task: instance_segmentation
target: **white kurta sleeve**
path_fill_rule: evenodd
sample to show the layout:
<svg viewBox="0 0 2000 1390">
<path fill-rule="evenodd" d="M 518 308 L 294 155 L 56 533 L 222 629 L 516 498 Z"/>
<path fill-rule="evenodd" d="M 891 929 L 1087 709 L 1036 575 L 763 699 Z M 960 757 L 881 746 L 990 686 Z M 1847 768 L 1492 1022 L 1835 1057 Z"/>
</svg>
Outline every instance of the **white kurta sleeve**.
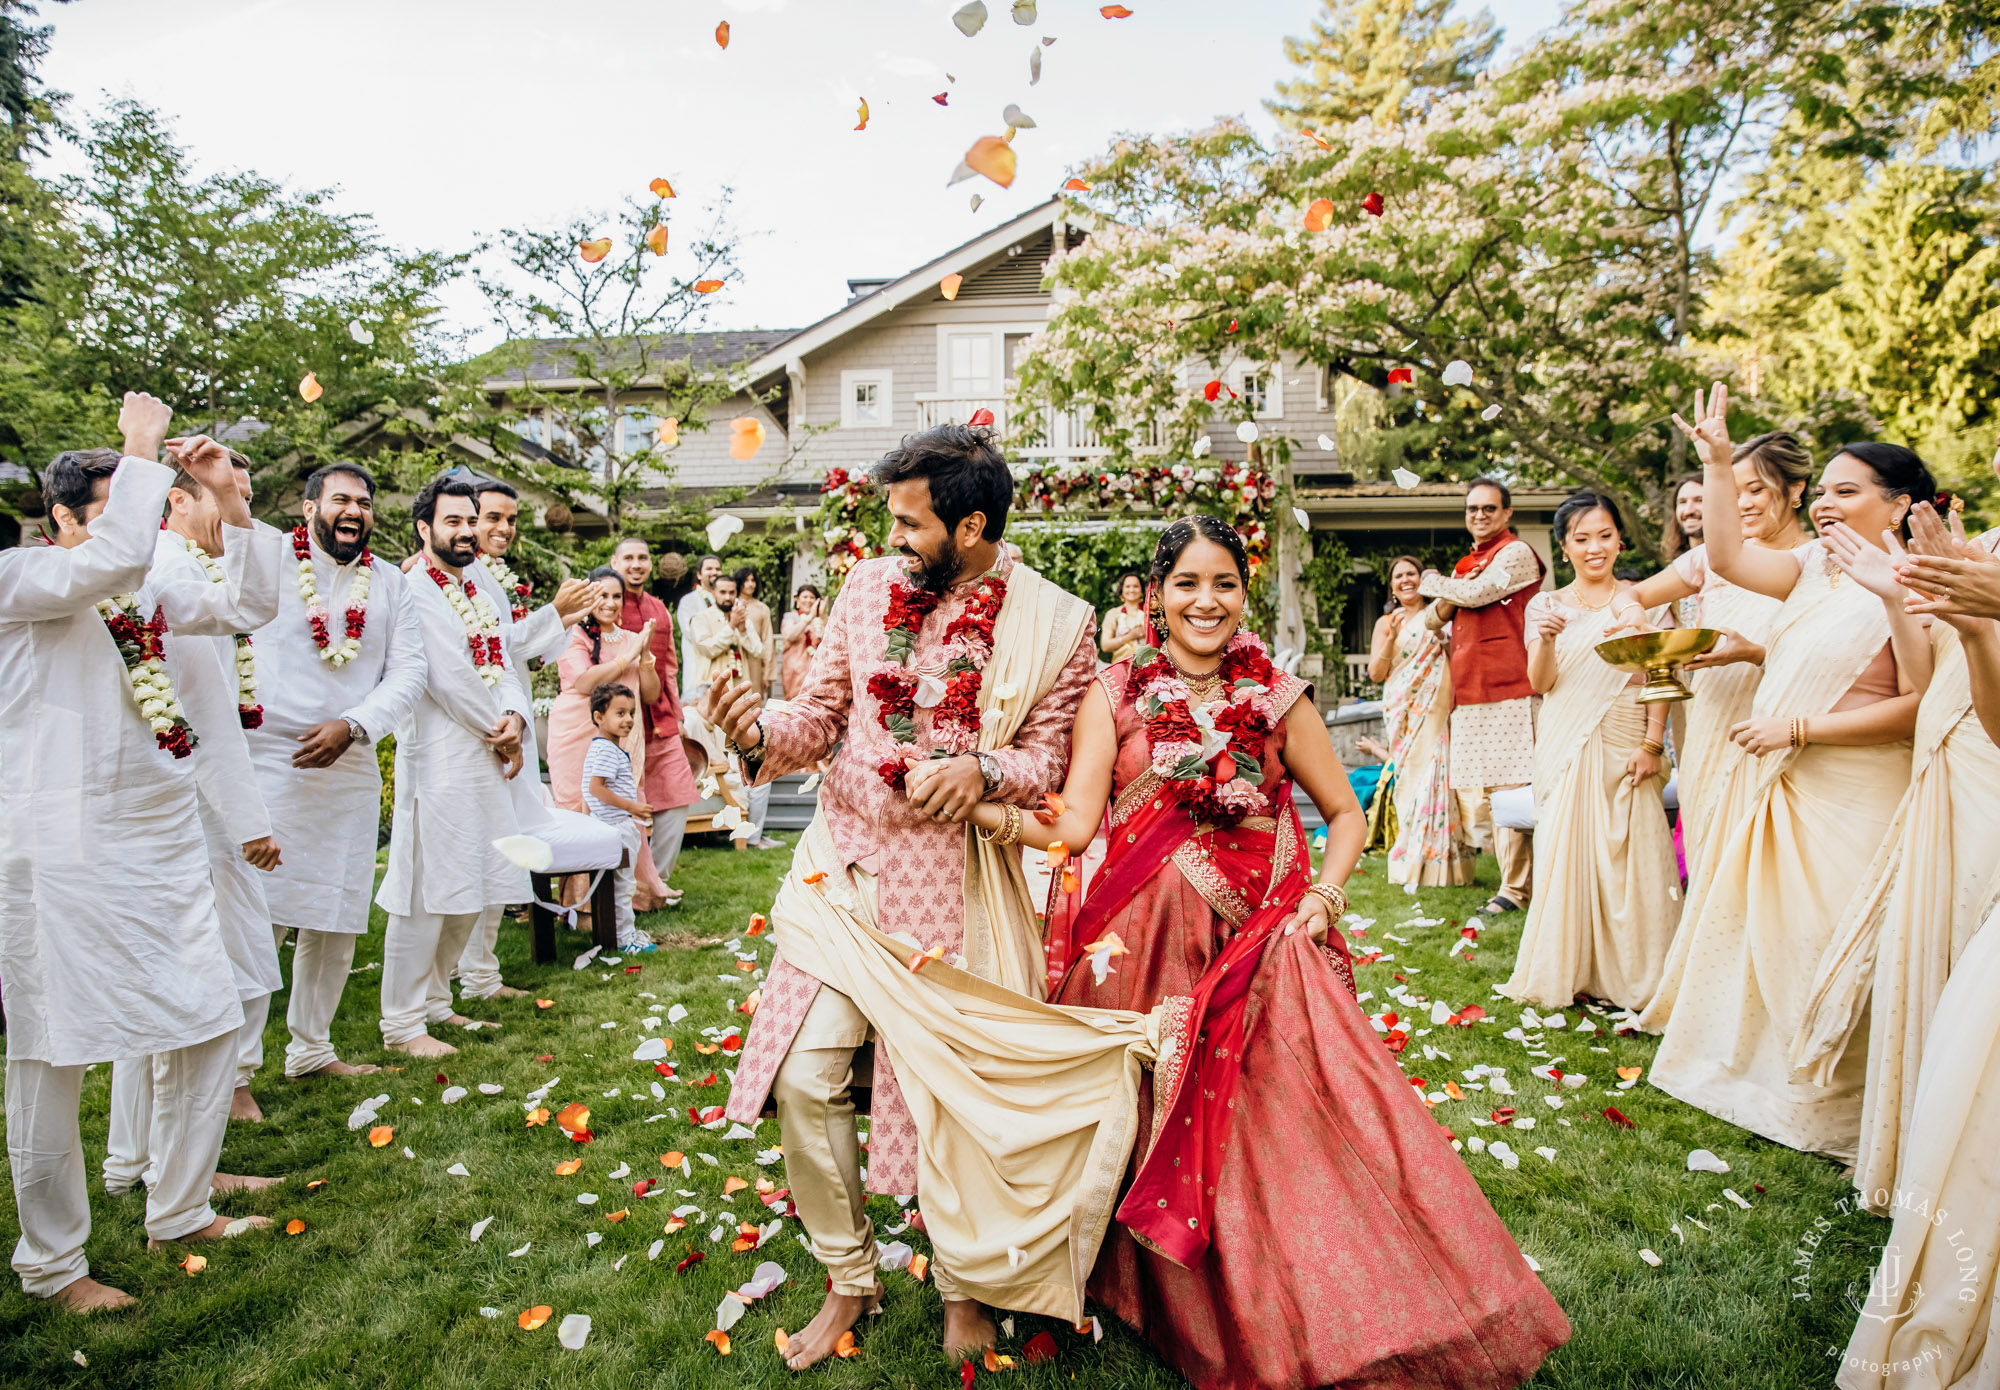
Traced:
<svg viewBox="0 0 2000 1390">
<path fill-rule="evenodd" d="M 428 672 L 424 640 L 416 610 L 415 596 L 403 584 L 383 584 L 384 563 L 377 561 L 375 575 L 376 591 L 391 601 L 385 614 L 389 624 L 382 677 L 371 692 L 341 716 L 359 723 L 373 743 L 404 728 L 425 688 Z"/>
<path fill-rule="evenodd" d="M 517 658 L 522 662 L 537 660 L 545 662 L 555 660 L 567 645 L 569 633 L 554 605 L 550 603 L 539 607 L 511 626 L 509 659 Z"/>
<path fill-rule="evenodd" d="M 222 583 L 212 582 L 205 573 L 179 572 L 168 578 L 155 577 L 154 596 L 163 612 L 170 631 L 183 636 L 220 636 L 252 632 L 273 620 L 278 610 L 282 536 L 276 529 L 223 527 Z"/>
<path fill-rule="evenodd" d="M 19 547 L 0 552 L 0 622 L 35 622 L 62 619 L 114 595 L 139 590 L 152 563 L 160 516 L 175 471 L 155 462 L 126 456 L 113 474 L 106 508 L 89 526 L 90 538 L 77 547 Z"/>
<path fill-rule="evenodd" d="M 443 600 L 406 592 L 403 599 L 414 610 L 421 633 L 428 669 L 425 693 L 448 717 L 479 737 L 488 736 L 506 708 L 521 700 L 518 682 L 505 678 L 489 689 L 472 664 L 465 627 Z"/>
<path fill-rule="evenodd" d="M 240 720 L 234 666 L 215 639 L 170 637 L 166 643 L 166 658 L 185 711 L 199 738 L 194 755 L 194 775 L 205 800 L 220 816 L 229 839 L 238 844 L 270 836 L 273 829 L 263 801 Z"/>
</svg>

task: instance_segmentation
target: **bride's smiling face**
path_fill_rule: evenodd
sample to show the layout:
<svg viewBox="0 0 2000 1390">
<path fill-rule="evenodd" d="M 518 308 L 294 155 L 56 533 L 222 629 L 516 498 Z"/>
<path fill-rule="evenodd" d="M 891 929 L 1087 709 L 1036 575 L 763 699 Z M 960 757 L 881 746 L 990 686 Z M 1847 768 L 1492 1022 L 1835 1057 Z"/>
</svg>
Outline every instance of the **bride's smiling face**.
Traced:
<svg viewBox="0 0 2000 1390">
<path fill-rule="evenodd" d="M 1161 584 L 1161 598 L 1169 637 L 1185 657 L 1200 660 L 1219 657 L 1240 622 L 1247 591 L 1233 555 L 1220 544 L 1198 537 L 1186 546 Z"/>
</svg>

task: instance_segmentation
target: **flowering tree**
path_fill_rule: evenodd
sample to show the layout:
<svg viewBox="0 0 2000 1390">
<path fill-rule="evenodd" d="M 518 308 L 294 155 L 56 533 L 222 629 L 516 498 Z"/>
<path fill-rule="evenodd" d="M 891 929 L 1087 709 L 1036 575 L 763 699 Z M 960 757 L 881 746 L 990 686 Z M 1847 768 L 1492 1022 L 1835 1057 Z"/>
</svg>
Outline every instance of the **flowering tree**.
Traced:
<svg viewBox="0 0 2000 1390">
<path fill-rule="evenodd" d="M 1799 141 L 1875 139 L 1870 113 L 1845 88 L 1882 34 L 1878 15 L 1796 0 L 1657 6 L 1630 0 L 1590 0 L 1522 58 L 1398 125 L 1365 119 L 1266 146 L 1242 122 L 1224 121 L 1193 135 L 1122 139 L 1082 173 L 1098 218 L 1088 242 L 1056 257 L 1054 280 L 1070 292 L 1021 369 L 1023 395 L 1086 412 L 1123 467 L 1158 439 L 1176 456 L 1210 428 L 1217 409 L 1248 419 L 1247 403 L 1218 401 L 1203 386 L 1232 362 L 1303 358 L 1379 384 L 1401 383 L 1468 436 L 1487 430 L 1490 463 L 1526 476 L 1559 476 L 1603 489 L 1642 513 L 1659 508 L 1680 454 L 1667 419 L 1708 368 L 1690 343 L 1709 266 L 1700 231 L 1731 165 L 1788 121 Z M 1280 433 L 1261 441 L 1265 457 L 1282 463 L 1289 445 Z"/>
</svg>

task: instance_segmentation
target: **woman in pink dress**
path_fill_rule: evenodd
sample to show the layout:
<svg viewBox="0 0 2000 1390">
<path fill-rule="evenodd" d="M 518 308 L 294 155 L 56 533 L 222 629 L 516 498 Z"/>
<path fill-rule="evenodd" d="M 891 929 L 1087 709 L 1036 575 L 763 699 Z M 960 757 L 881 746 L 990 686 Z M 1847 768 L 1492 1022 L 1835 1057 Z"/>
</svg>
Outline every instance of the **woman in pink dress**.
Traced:
<svg viewBox="0 0 2000 1390">
<path fill-rule="evenodd" d="M 785 698 L 795 698 L 804 688 L 816 649 L 823 638 L 825 628 L 824 605 L 816 588 L 809 584 L 801 587 L 793 597 L 794 609 L 783 616 L 781 631 L 783 649 L 780 664 L 781 691 Z"/>
<path fill-rule="evenodd" d="M 1083 900 L 1071 884 L 1049 913 L 1050 998 L 1059 1004 L 1147 1011 L 1166 1000 L 1190 1011 L 1200 1044 L 1141 1092 L 1140 1147 L 1089 1289 L 1201 1390 L 1320 1386 L 1479 1389 L 1518 1385 L 1569 1335 L 1568 1325 L 1355 999 L 1351 965 L 1335 925 L 1367 827 L 1305 683 L 1272 667 L 1260 641 L 1239 629 L 1248 581 L 1243 542 L 1225 522 L 1194 516 L 1163 531 L 1151 571 L 1156 598 L 1149 644 L 1100 673 L 1079 712 L 1063 806 L 1050 824 L 987 803 L 972 816 L 980 833 L 1036 846 L 1085 844 L 1108 822 L 1108 856 Z M 1291 793 L 1295 779 L 1327 817 L 1329 842 L 1317 882 Z M 1373 1295 L 1355 1296 L 1358 1271 Z"/>
</svg>

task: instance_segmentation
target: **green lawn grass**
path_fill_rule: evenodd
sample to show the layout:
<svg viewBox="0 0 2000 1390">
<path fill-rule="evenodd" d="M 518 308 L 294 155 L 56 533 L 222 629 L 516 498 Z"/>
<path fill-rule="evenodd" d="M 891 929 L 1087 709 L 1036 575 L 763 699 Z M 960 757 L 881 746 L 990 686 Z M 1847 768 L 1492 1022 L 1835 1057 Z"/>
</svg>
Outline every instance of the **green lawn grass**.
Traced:
<svg viewBox="0 0 2000 1390">
<path fill-rule="evenodd" d="M 463 1050 L 440 1069 L 472 1093 L 446 1108 L 430 1064 L 373 1077 L 284 1083 L 269 1066 L 258 1088 L 267 1122 L 229 1130 L 224 1168 L 290 1178 L 277 1189 L 221 1202 L 223 1212 L 304 1220 L 303 1235 L 260 1232 L 207 1247 L 208 1269 L 191 1279 L 170 1253 L 145 1253 L 141 1197 L 107 1198 L 95 1181 L 104 1146 L 108 1067 L 96 1068 L 85 1087 L 83 1135 L 93 1183 L 92 1273 L 140 1298 L 138 1310 L 84 1320 L 0 1285 L 0 1385 L 169 1387 L 464 1386 L 662 1387 L 787 1384 L 771 1333 L 801 1327 L 818 1307 L 824 1283 L 790 1222 L 763 1251 L 735 1254 L 708 1239 L 719 1213 L 765 1216 L 752 1191 L 721 1199 L 727 1176 L 784 1178 L 752 1156 L 778 1139 L 770 1121 L 748 1142 L 693 1128 L 686 1107 L 722 1102 L 728 1059 L 696 1053 L 704 1028 L 747 1021 L 724 1010 L 750 987 L 720 943 L 662 950 L 622 966 L 528 967 L 522 927 L 502 931 L 507 977 L 555 1003 L 497 1002 L 471 1010 L 506 1027 L 452 1038 Z M 1392 892 L 1373 858 L 1352 886 L 1355 911 L 1377 922 L 1356 945 L 1394 956 L 1357 971 L 1372 1013 L 1390 988 L 1492 1011 L 1495 1020 L 1463 1028 L 1421 1024 L 1402 1061 L 1434 1091 L 1481 1063 L 1506 1068 L 1515 1096 L 1468 1090 L 1436 1112 L 1460 1137 L 1500 1135 L 1470 1122 L 1502 1103 L 1536 1119 L 1532 1132 L 1508 1134 L 1520 1168 L 1468 1152 L 1470 1167 L 1569 1315 L 1576 1334 L 1532 1383 L 1556 1388 L 1829 1386 L 1853 1318 L 1845 1294 L 1862 1283 L 1887 1223 L 1849 1212 L 1836 1166 L 1759 1141 L 1640 1085 L 1616 1092 L 1614 1066 L 1649 1066 L 1653 1040 L 1550 1032 L 1508 1040 L 1521 1011 L 1491 995 L 1510 967 L 1520 918 L 1488 928 L 1471 963 L 1445 953 L 1492 884 L 1490 859 L 1481 889 Z M 933 1287 L 890 1273 L 887 1311 L 862 1325 L 859 1356 L 813 1373 L 834 1386 L 956 1386 L 957 1372 L 935 1350 L 942 1317 Z M 789 855 L 691 849 L 676 880 L 690 889 L 685 906 L 643 924 L 712 943 L 734 936 L 769 900 Z M 1102 1342 L 1023 1316 L 1004 1350 L 1047 1328 L 1060 1348 L 1057 1362 L 1010 1373 L 1021 1389 L 1084 1384 L 1166 1389 L 1182 1382 L 1108 1317 Z M 335 1036 L 344 1057 L 385 1062 L 376 1033 L 380 920 L 363 942 Z M 726 1361 L 704 1339 L 719 1301 L 767 1259 L 785 1266 L 790 1281 L 743 1316 Z M 678 1001 L 691 1016 L 663 1030 L 683 1082 L 656 1102 L 651 1065 L 630 1060 L 646 1017 Z M 579 1099 L 591 1107 L 592 1144 L 523 1124 L 524 1094 L 558 1076 L 549 1108 Z M 376 1149 L 346 1122 L 356 1103 L 386 1091 L 393 1143 Z M 1589 1084 L 1570 1090 L 1530 1077 L 1534 1037 Z M 1357 1304 L 1395 1299 L 1362 1262 L 1346 1273 Z M 556 1326 L 571 1312 L 594 1321 L 583 1351 L 561 1349 Z M 1728 1177 L 1685 1171 L 1691 1148 L 1707 1147 L 1733 1165 Z M 717 1156 L 685 1178 L 659 1165 L 666 1150 Z M 709 1219 L 663 1234 L 671 1208 L 694 1202 Z M 535 1304 L 555 1310 L 543 1328 L 523 1332 L 516 1315 Z M 632 1182 L 665 1177 L 668 1196 L 635 1200 Z M 882 1230 L 904 1220 L 891 1200 L 870 1203 Z M 11 1185 L 0 1190 L 0 1230 L 14 1231 Z M 274 1007 L 270 1055 L 282 1055 L 282 1008 Z M 1399 927 L 1417 903 L 1439 926 Z M 674 1266 L 691 1244 L 707 1257 L 682 1274 Z M 1614 1103 L 1637 1127 L 1617 1128 L 1600 1115 Z M 584 1170 L 558 1178 L 555 1164 L 579 1156 Z M 741 942 L 769 964 L 769 937 Z M 1720 1195 L 1727 1186 L 1752 1202 L 1746 1212 Z M 476 1245 L 467 1231 L 489 1215 L 494 1221 Z"/>
</svg>

